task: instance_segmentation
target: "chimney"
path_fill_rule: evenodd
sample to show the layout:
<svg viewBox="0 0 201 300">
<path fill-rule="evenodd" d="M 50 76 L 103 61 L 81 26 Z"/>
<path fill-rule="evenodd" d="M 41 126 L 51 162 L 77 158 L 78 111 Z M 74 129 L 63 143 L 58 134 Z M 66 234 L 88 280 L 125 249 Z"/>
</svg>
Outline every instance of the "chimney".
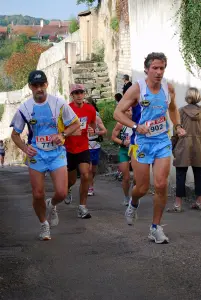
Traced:
<svg viewBox="0 0 201 300">
<path fill-rule="evenodd" d="M 43 28 L 44 24 L 44 20 L 41 19 L 40 22 L 40 27 Z"/>
<path fill-rule="evenodd" d="M 62 25 L 62 23 L 60 19 L 59 24 L 59 29 Z"/>
</svg>

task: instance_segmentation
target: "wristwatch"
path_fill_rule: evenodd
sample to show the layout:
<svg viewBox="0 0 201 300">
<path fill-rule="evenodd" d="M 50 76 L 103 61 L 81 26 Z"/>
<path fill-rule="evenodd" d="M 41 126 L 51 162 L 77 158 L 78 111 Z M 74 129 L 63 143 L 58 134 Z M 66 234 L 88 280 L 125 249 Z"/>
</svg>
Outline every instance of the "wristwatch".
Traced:
<svg viewBox="0 0 201 300">
<path fill-rule="evenodd" d="M 135 123 L 132 128 L 135 132 L 136 131 L 138 126 L 139 125 Z"/>
<path fill-rule="evenodd" d="M 177 130 L 178 128 L 182 128 L 184 127 L 180 124 L 176 124 L 175 126 L 175 130 Z"/>
<path fill-rule="evenodd" d="M 62 135 L 65 139 L 67 136 L 68 135 L 64 132 L 61 132 Z"/>
</svg>

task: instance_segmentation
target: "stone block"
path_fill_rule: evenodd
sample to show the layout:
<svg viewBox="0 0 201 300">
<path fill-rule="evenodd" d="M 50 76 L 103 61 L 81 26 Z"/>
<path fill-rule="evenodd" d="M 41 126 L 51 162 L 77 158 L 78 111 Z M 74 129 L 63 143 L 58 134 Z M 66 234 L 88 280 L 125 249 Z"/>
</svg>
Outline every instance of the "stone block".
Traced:
<svg viewBox="0 0 201 300">
<path fill-rule="evenodd" d="M 74 74 L 74 79 L 94 79 L 94 77 L 93 73 L 84 73 L 80 74 Z"/>
<path fill-rule="evenodd" d="M 106 87 L 102 87 L 101 89 L 101 92 L 112 92 L 112 87 L 110 86 Z"/>
<path fill-rule="evenodd" d="M 96 82 L 97 84 L 105 86 L 104 84 L 109 82 L 109 78 L 107 77 L 102 77 L 100 78 L 96 78 Z"/>
<path fill-rule="evenodd" d="M 101 98 L 108 98 L 112 96 L 112 92 L 105 92 L 101 93 Z"/>
<path fill-rule="evenodd" d="M 100 78 L 104 77 L 108 77 L 108 72 L 99 72 L 97 73 L 98 77 L 102 77 Z"/>
</svg>

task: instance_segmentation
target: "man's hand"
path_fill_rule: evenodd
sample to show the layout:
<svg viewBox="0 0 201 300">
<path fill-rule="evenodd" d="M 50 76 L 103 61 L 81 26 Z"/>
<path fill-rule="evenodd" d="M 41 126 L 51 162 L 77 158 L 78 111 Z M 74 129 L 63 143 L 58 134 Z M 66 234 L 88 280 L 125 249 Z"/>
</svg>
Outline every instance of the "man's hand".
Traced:
<svg viewBox="0 0 201 300">
<path fill-rule="evenodd" d="M 141 134 L 145 134 L 149 133 L 149 127 L 145 125 L 138 125 L 136 131 Z"/>
<path fill-rule="evenodd" d="M 123 143 L 124 146 L 128 147 L 130 144 L 130 139 L 125 139 Z"/>
<path fill-rule="evenodd" d="M 186 130 L 181 127 L 178 127 L 176 131 L 179 137 L 180 136 L 181 137 L 186 135 Z"/>
<path fill-rule="evenodd" d="M 90 135 L 94 134 L 94 129 L 92 127 L 88 126 L 88 132 Z"/>
<path fill-rule="evenodd" d="M 31 145 L 26 146 L 28 145 L 26 145 L 24 149 L 24 153 L 27 154 L 28 157 L 30 158 L 34 157 L 37 153 L 36 149 Z"/>
<path fill-rule="evenodd" d="M 64 138 L 60 132 L 59 134 L 55 134 L 51 135 L 51 141 L 55 144 L 60 146 L 63 145 Z"/>
<path fill-rule="evenodd" d="M 82 132 L 83 131 L 79 128 L 74 132 L 73 131 L 72 136 L 81 136 Z"/>
</svg>

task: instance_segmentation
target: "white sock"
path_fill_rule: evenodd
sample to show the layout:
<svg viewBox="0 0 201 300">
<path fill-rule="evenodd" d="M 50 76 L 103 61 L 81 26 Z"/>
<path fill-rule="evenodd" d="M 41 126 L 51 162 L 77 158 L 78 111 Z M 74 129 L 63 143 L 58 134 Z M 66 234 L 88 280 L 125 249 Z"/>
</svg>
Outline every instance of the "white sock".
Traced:
<svg viewBox="0 0 201 300">
<path fill-rule="evenodd" d="M 41 223 L 41 225 L 49 225 L 48 221 L 46 220 L 45 222 Z"/>
<path fill-rule="evenodd" d="M 86 205 L 79 205 L 79 207 L 84 208 L 86 208 Z"/>
</svg>

